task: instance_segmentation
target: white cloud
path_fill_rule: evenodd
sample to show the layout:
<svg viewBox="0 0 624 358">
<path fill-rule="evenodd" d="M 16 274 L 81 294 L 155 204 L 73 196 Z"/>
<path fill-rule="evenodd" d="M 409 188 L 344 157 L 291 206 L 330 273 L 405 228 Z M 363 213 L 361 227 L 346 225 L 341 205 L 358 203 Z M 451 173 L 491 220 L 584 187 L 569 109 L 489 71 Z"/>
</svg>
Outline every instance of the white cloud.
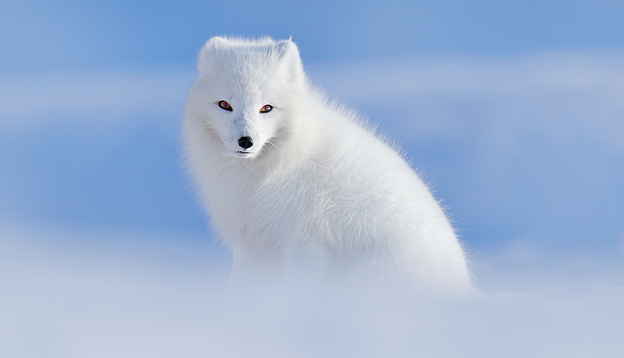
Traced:
<svg viewBox="0 0 624 358">
<path fill-rule="evenodd" d="M 520 137 L 528 133 L 543 133 L 556 144 L 573 142 L 583 138 L 588 138 L 611 150 L 615 150 L 620 156 L 624 155 L 624 100 L 624 53 L 578 51 L 506 57 L 484 56 L 437 56 L 425 58 L 395 58 L 353 62 L 316 64 L 310 67 L 313 77 L 320 87 L 327 88 L 329 93 L 375 116 L 372 121 L 386 123 L 400 123 L 401 132 L 437 138 L 476 132 L 500 148 L 505 143 L 507 152 L 525 144 Z"/>
<path fill-rule="evenodd" d="M 536 90 L 565 91 L 589 91 L 605 88 L 624 94 L 624 67 L 622 63 L 624 53 L 616 52 L 600 52 L 578 51 L 576 52 L 540 53 L 531 55 L 499 56 L 439 55 L 435 56 L 407 58 L 384 58 L 362 61 L 350 61 L 312 64 L 311 70 L 321 86 L 329 84 L 339 95 L 355 99 L 377 100 L 381 96 L 434 94 L 441 93 L 447 95 L 491 95 L 498 96 L 508 93 L 520 94 Z"/>
<path fill-rule="evenodd" d="M 164 67 L 142 68 L 128 68 L 106 69 L 97 70 L 57 71 L 3 74 L 3 80 L 0 84 L 0 95 L 3 99 L 0 103 L 0 125 L 5 129 L 53 121 L 90 121 L 95 122 L 109 121 L 114 124 L 147 115 L 167 115 L 181 118 L 187 93 L 194 80 L 194 69 L 175 67 Z"/>
</svg>

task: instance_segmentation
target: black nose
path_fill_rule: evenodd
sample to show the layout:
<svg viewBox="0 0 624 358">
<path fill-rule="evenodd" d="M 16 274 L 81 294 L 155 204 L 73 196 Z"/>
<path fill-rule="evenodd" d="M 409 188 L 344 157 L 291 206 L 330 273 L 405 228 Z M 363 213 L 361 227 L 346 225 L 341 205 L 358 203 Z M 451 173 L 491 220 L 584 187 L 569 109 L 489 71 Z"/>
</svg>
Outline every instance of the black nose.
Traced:
<svg viewBox="0 0 624 358">
<path fill-rule="evenodd" d="M 247 149 L 253 146 L 253 142 L 251 138 L 247 136 L 243 136 L 245 137 L 241 137 L 238 141 L 239 146 L 244 149 Z"/>
</svg>

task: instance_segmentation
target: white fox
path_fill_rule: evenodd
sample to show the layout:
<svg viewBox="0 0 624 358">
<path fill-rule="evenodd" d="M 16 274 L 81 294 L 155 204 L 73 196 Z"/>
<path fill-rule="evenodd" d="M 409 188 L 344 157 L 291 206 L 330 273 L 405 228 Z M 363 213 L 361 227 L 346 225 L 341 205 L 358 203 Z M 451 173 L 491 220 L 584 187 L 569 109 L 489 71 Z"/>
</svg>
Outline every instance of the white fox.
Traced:
<svg viewBox="0 0 624 358">
<path fill-rule="evenodd" d="M 288 283 L 327 282 L 344 279 L 367 280 L 403 284 L 428 290 L 464 292 L 471 290 L 471 280 L 463 250 L 445 214 L 426 186 L 401 156 L 363 124 L 356 114 L 331 104 L 308 83 L 296 45 L 291 40 L 275 41 L 269 38 L 251 40 L 215 37 L 209 40 L 200 52 L 198 65 L 199 76 L 188 97 L 183 128 L 186 161 L 214 227 L 233 253 L 232 280 L 239 283 L 263 282 L 272 278 Z"/>
</svg>

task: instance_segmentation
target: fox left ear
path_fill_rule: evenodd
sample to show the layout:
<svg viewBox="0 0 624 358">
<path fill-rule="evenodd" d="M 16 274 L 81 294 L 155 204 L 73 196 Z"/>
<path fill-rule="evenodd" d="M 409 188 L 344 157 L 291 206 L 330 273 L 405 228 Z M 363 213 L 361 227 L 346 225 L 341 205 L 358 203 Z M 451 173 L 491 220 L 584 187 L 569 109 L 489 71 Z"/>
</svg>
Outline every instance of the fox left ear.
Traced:
<svg viewBox="0 0 624 358">
<path fill-rule="evenodd" d="M 298 55 L 298 49 L 296 45 L 292 40 L 293 39 L 290 39 L 286 40 L 282 40 L 276 43 L 276 49 L 279 54 L 280 58 L 284 56 L 290 52 L 294 52 Z"/>
<path fill-rule="evenodd" d="M 286 65 L 289 71 L 291 76 L 298 79 L 304 77 L 303 67 L 298 48 L 296 44 L 290 39 L 279 41 L 276 45 L 276 50 L 279 60 Z"/>
</svg>

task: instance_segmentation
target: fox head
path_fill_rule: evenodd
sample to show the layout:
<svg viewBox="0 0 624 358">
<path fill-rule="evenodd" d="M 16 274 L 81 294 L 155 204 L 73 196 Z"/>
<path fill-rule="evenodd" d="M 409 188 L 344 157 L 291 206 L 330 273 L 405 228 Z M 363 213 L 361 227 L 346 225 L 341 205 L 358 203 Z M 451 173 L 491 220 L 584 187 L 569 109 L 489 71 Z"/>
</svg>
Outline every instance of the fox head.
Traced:
<svg viewBox="0 0 624 358">
<path fill-rule="evenodd" d="M 188 98 L 193 102 L 192 110 L 194 116 L 205 123 L 207 128 L 215 132 L 228 154 L 242 158 L 253 158 L 261 154 L 269 146 L 278 144 L 288 131 L 286 125 L 292 109 L 292 103 L 305 86 L 305 76 L 297 47 L 291 40 L 275 41 L 269 38 L 255 41 L 214 37 L 208 41 L 200 52 L 198 64 L 199 76 Z"/>
</svg>

